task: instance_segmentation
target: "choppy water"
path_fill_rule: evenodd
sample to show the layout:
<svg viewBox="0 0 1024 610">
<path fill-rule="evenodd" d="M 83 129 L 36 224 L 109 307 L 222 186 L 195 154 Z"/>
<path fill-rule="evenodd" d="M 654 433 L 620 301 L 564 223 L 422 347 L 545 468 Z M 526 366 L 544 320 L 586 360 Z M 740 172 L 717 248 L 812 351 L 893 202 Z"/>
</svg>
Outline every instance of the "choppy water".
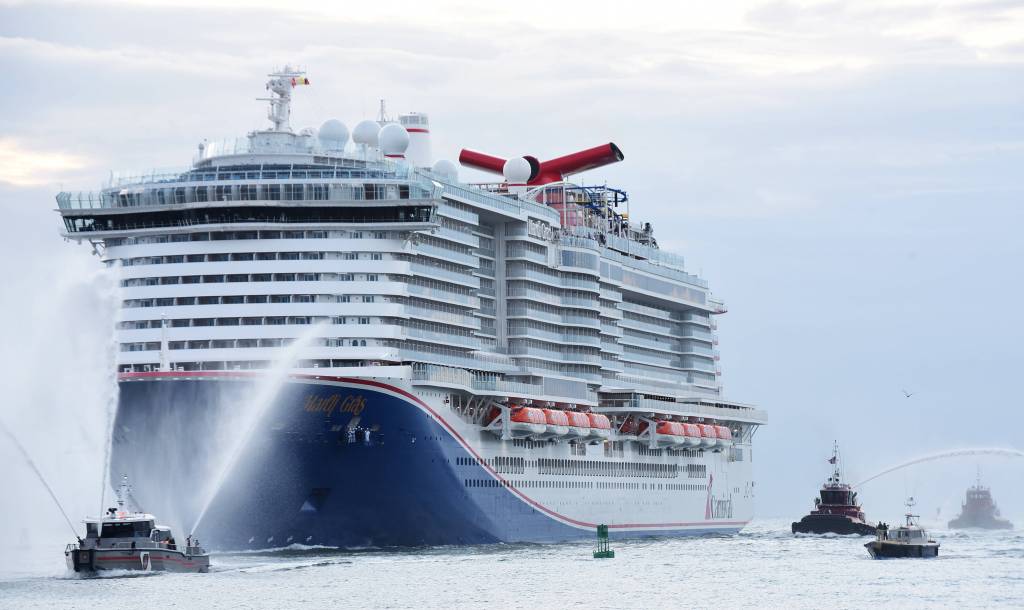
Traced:
<svg viewBox="0 0 1024 610">
<path fill-rule="evenodd" d="M 1024 606 L 1024 532 L 956 532 L 933 530 L 932 534 L 942 545 L 939 559 L 872 561 L 863 547 L 866 537 L 793 537 L 786 521 L 756 521 L 737 537 L 614 541 L 615 560 L 593 560 L 591 544 L 450 547 L 397 551 L 368 550 L 360 551 L 292 547 L 270 552 L 214 555 L 215 570 L 209 574 L 158 574 L 84 579 L 64 573 L 61 549 L 53 549 L 59 560 L 31 567 L 35 574 L 0 577 L 0 606 L 16 608 L 137 607 L 170 606 L 191 608 L 392 607 L 442 608 L 473 607 L 527 608 L 576 606 L 591 608 L 658 607 L 826 607 Z"/>
</svg>

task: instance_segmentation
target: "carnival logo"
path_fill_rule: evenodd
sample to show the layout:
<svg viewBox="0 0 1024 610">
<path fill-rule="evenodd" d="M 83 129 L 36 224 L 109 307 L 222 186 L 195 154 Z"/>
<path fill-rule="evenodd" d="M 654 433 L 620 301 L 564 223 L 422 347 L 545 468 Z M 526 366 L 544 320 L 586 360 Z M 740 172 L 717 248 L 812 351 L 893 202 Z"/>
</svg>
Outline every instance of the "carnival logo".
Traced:
<svg viewBox="0 0 1024 610">
<path fill-rule="evenodd" d="M 733 504 L 731 494 L 728 499 L 719 499 L 714 496 L 713 491 L 713 474 L 709 474 L 707 502 L 706 503 L 705 520 L 720 519 L 731 519 L 733 516 Z"/>
<path fill-rule="evenodd" d="M 361 395 L 348 395 L 343 398 L 340 394 L 333 394 L 327 397 L 321 397 L 311 393 L 305 400 L 304 409 L 306 412 L 317 413 L 321 413 L 329 417 L 337 410 L 342 413 L 351 413 L 358 416 L 365 408 L 365 398 Z"/>
</svg>

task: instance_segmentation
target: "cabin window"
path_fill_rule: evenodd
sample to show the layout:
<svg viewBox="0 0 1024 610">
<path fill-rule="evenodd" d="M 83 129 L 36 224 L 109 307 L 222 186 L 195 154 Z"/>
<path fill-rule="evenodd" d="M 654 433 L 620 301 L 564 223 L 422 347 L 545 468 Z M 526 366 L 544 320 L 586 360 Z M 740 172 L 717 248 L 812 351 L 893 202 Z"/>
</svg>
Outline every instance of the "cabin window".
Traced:
<svg viewBox="0 0 1024 610">
<path fill-rule="evenodd" d="M 102 537 L 107 538 L 127 538 L 139 536 L 144 537 L 148 537 L 153 527 L 152 522 L 138 521 L 135 522 L 104 523 L 102 529 Z"/>
</svg>

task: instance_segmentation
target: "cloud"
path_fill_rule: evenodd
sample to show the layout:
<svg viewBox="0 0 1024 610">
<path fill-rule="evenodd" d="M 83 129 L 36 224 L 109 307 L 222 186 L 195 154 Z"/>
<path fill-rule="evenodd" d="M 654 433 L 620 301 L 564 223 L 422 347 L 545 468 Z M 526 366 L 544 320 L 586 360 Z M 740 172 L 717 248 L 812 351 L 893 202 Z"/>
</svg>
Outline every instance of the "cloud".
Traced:
<svg viewBox="0 0 1024 610">
<path fill-rule="evenodd" d="M 53 151 L 33 150 L 14 138 L 0 138 L 0 183 L 6 183 L 17 186 L 30 186 L 51 183 L 61 180 L 69 173 L 86 168 L 88 164 L 80 157 L 62 152 Z"/>
</svg>

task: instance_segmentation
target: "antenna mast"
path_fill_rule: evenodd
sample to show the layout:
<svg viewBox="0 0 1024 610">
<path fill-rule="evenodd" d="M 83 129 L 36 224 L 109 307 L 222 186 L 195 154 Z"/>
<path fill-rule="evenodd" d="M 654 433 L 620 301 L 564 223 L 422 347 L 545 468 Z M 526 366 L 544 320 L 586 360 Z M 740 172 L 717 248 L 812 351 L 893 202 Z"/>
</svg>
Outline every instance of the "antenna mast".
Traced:
<svg viewBox="0 0 1024 610">
<path fill-rule="evenodd" d="M 266 85 L 266 89 L 276 95 L 276 97 L 264 98 L 257 98 L 259 101 L 269 101 L 268 118 L 273 124 L 272 131 L 283 132 L 291 132 L 290 120 L 290 104 L 293 87 L 303 85 L 309 85 L 310 81 L 305 75 L 305 71 L 286 65 L 284 68 L 268 75 L 270 79 Z"/>
</svg>

